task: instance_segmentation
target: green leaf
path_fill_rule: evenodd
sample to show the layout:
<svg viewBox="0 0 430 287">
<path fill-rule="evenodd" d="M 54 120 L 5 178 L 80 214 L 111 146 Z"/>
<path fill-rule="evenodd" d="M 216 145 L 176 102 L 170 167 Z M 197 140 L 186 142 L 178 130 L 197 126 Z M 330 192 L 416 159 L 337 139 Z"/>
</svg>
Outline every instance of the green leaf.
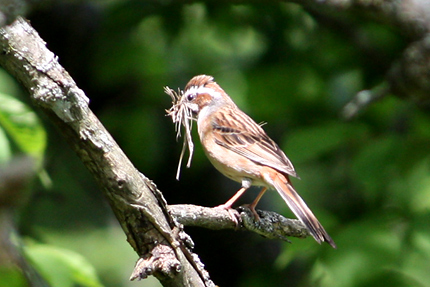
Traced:
<svg viewBox="0 0 430 287">
<path fill-rule="evenodd" d="M 0 164 L 3 164 L 9 161 L 11 157 L 12 151 L 11 152 L 10 142 L 6 135 L 6 134 L 3 128 L 0 125 Z"/>
<path fill-rule="evenodd" d="M 17 287 L 25 287 L 29 286 L 28 283 L 21 270 L 20 270 L 16 267 L 12 267 L 0 266 L 0 286 Z"/>
<path fill-rule="evenodd" d="M 38 162 L 41 162 L 46 146 L 47 138 L 46 133 L 37 116 L 28 106 L 9 95 L 0 93 L 0 125 L 14 142 L 20 150 L 29 155 L 35 157 Z"/>
<path fill-rule="evenodd" d="M 34 263 L 35 267 L 40 273 L 52 286 L 61 287 L 85 286 L 92 287 L 96 287 L 103 286 L 100 281 L 93 266 L 81 255 L 69 250 L 43 244 L 34 244 L 34 243 L 24 248 L 25 253 L 30 260 Z"/>
</svg>

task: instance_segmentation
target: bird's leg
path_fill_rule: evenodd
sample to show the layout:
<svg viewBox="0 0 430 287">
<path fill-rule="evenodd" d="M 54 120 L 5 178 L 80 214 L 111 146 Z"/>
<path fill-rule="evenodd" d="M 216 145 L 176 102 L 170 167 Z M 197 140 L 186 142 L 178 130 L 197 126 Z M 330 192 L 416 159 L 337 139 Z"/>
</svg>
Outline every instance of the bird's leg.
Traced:
<svg viewBox="0 0 430 287">
<path fill-rule="evenodd" d="M 244 187 L 242 187 L 236 192 L 234 196 L 229 199 L 226 203 L 218 206 L 216 207 L 219 208 L 230 209 L 234 203 L 238 200 L 239 197 L 243 195 L 243 193 L 248 189 Z"/>
<path fill-rule="evenodd" d="M 248 207 L 252 212 L 254 215 L 256 219 L 256 220 L 260 220 L 260 218 L 258 214 L 255 209 L 255 208 L 262 197 L 266 191 L 268 189 L 265 187 L 263 187 L 260 192 L 252 203 L 248 205 Z"/>
<path fill-rule="evenodd" d="M 229 199 L 226 203 L 215 207 L 215 208 L 224 209 L 228 211 L 232 220 L 237 224 L 235 225 L 239 227 L 238 220 L 240 217 L 239 213 L 236 210 L 232 209 L 232 205 L 238 200 L 240 196 L 242 196 L 245 191 L 252 185 L 252 180 L 245 177 L 242 181 L 242 187 L 236 192 L 234 196 Z"/>
<path fill-rule="evenodd" d="M 237 191 L 233 197 L 232 197 L 224 204 L 217 206 L 217 208 L 231 209 L 232 205 L 236 202 L 239 197 L 242 196 L 245 191 L 250 188 L 252 184 L 252 180 L 248 178 L 243 178 L 242 181 L 242 187 Z"/>
<path fill-rule="evenodd" d="M 239 220 L 240 216 L 237 210 L 233 209 L 232 206 L 237 199 L 248 189 L 244 187 L 243 187 L 239 189 L 233 197 L 229 199 L 226 203 L 215 207 L 214 208 L 227 210 L 228 214 L 229 212 L 230 217 L 235 224 L 237 229 L 239 226 Z"/>
</svg>

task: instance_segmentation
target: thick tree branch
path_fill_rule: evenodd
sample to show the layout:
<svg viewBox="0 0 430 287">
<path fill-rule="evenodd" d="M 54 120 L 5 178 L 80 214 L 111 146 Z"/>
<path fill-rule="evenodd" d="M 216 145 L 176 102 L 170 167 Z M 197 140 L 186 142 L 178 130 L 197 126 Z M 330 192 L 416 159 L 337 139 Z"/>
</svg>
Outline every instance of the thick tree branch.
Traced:
<svg viewBox="0 0 430 287">
<path fill-rule="evenodd" d="M 188 238 L 181 228 L 168 214 L 164 200 L 154 184 L 148 179 L 139 173 L 88 107 L 88 99 L 58 62 L 54 54 L 48 50 L 36 31 L 23 18 L 18 18 L 15 22 L 0 29 L 0 64 L 20 81 L 29 92 L 33 102 L 43 110 L 66 138 L 85 165 L 91 172 L 102 188 L 131 245 L 140 257 L 132 278 L 144 278 L 149 275 L 155 275 L 164 286 L 214 286 L 199 261 L 194 259 L 189 250 Z"/>
</svg>

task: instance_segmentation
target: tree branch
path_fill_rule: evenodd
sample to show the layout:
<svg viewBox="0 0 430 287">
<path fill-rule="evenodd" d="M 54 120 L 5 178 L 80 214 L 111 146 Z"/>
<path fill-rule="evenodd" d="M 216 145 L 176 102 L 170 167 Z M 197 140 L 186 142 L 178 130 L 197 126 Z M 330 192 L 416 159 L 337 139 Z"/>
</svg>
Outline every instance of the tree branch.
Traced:
<svg viewBox="0 0 430 287">
<path fill-rule="evenodd" d="M 180 226 L 169 216 L 164 199 L 154 184 L 136 169 L 88 107 L 89 100 L 59 63 L 56 56 L 46 48 L 45 44 L 34 29 L 21 17 L 13 23 L 0 29 L 0 64 L 21 82 L 29 92 L 33 102 L 43 110 L 57 127 L 98 182 L 110 204 L 126 235 L 128 241 L 140 257 L 131 279 L 146 277 L 151 274 L 157 277 L 164 286 L 215 286 L 197 259 L 195 260 L 189 249 L 190 242 Z"/>
<path fill-rule="evenodd" d="M 196 226 L 214 230 L 227 229 L 231 229 L 243 231 L 252 231 L 270 239 L 279 239 L 289 242 L 288 237 L 306 238 L 311 235 L 307 229 L 299 220 L 286 218 L 281 215 L 274 212 L 258 210 L 260 220 L 255 220 L 255 217 L 250 209 L 244 206 L 238 208 L 240 219 L 239 224 L 232 218 L 231 213 L 224 209 L 212 208 L 190 205 L 169 205 L 168 209 L 172 216 L 180 223 L 186 226 Z"/>
</svg>

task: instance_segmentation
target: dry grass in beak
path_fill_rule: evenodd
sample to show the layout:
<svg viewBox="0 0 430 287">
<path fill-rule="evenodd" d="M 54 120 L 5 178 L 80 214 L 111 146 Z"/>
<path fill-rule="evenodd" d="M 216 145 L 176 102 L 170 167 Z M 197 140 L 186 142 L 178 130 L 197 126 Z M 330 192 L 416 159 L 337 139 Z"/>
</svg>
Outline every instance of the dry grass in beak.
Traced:
<svg viewBox="0 0 430 287">
<path fill-rule="evenodd" d="M 194 145 L 192 141 L 191 128 L 192 130 L 192 121 L 193 119 L 191 110 L 187 107 L 183 100 L 183 93 L 180 89 L 176 92 L 168 87 L 164 88 L 165 93 L 169 95 L 172 99 L 172 106 L 168 111 L 166 109 L 167 115 L 171 117 L 175 126 L 177 140 L 181 135 L 181 124 L 185 130 L 185 136 L 177 170 L 176 179 L 179 180 L 181 166 L 183 157 L 187 146 L 189 150 L 189 156 L 187 164 L 187 167 L 190 167 L 194 148 Z"/>
</svg>

